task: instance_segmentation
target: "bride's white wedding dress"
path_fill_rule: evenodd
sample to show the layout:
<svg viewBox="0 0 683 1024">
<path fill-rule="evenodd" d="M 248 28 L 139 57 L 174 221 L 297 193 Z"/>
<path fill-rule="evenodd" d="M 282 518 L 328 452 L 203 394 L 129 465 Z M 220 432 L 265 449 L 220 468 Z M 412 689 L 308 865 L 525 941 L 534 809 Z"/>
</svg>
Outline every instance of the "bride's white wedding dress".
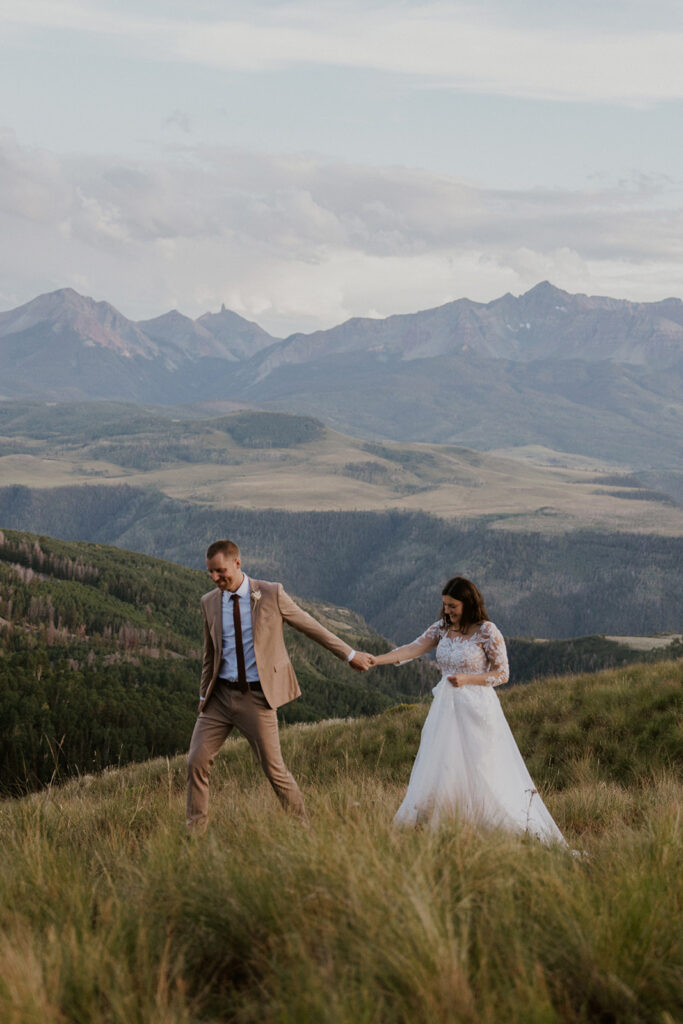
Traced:
<svg viewBox="0 0 683 1024">
<path fill-rule="evenodd" d="M 446 817 L 458 815 L 481 824 L 529 833 L 547 842 L 566 842 L 537 792 L 506 720 L 494 686 L 506 682 L 509 674 L 506 649 L 502 634 L 492 622 L 484 621 L 471 636 L 449 637 L 440 622 L 435 623 L 421 636 L 438 641 L 435 655 L 443 677 L 433 690 L 434 698 L 423 727 L 420 744 L 405 797 L 393 821 L 398 825 L 426 824 L 435 827 Z M 489 685 L 453 686 L 446 676 L 458 673 L 487 673 Z"/>
</svg>

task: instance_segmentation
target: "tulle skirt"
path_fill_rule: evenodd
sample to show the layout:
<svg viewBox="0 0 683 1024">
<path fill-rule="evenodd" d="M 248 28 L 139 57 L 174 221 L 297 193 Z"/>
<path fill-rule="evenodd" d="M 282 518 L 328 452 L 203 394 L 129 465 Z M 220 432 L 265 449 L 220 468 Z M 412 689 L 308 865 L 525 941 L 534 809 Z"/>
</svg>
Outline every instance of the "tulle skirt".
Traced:
<svg viewBox="0 0 683 1024">
<path fill-rule="evenodd" d="M 483 826 L 502 827 L 520 833 L 529 833 L 544 841 L 564 844 L 565 840 L 535 788 L 504 715 L 497 693 L 492 686 L 467 685 L 456 689 L 444 675 L 433 691 L 434 699 L 424 724 L 420 744 L 405 797 L 394 818 L 394 824 L 404 826 L 428 825 L 434 828 L 447 817 L 460 816 Z"/>
</svg>

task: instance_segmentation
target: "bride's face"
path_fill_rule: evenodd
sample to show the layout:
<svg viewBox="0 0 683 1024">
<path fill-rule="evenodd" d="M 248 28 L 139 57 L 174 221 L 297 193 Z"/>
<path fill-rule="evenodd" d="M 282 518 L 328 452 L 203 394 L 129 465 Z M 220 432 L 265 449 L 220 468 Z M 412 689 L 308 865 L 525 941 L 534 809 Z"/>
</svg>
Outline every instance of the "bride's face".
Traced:
<svg viewBox="0 0 683 1024">
<path fill-rule="evenodd" d="M 453 626 L 457 626 L 460 622 L 463 609 L 463 603 L 451 597 L 444 595 L 442 598 L 445 614 L 447 619 Z"/>
</svg>

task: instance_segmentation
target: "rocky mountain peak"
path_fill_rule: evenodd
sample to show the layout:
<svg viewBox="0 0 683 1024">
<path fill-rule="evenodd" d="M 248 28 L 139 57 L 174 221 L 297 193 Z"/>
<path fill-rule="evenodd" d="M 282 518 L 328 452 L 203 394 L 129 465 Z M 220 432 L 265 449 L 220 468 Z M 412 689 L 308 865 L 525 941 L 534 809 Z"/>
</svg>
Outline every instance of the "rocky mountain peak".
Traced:
<svg viewBox="0 0 683 1024">
<path fill-rule="evenodd" d="M 15 309 L 0 315 L 0 336 L 23 335 L 30 333 L 34 337 L 38 331 L 43 337 L 77 336 L 83 344 L 111 350 L 125 356 L 140 356 L 144 358 L 152 358 L 158 355 L 158 348 L 143 331 L 108 303 L 83 296 L 71 288 L 64 288 L 50 293 L 46 293 Z"/>
<path fill-rule="evenodd" d="M 242 359 L 250 357 L 259 351 L 268 347 L 281 339 L 273 337 L 256 323 L 247 319 L 228 309 L 222 303 L 221 310 L 217 313 L 207 312 L 198 318 L 195 323 L 210 333 L 216 341 L 221 344 L 232 359 Z"/>
</svg>

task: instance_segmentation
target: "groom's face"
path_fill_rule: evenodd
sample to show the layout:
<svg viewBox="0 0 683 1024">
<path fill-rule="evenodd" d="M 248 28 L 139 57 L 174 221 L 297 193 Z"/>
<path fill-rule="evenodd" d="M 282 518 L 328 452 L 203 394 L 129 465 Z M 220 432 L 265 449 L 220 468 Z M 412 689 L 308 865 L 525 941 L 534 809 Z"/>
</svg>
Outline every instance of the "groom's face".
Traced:
<svg viewBox="0 0 683 1024">
<path fill-rule="evenodd" d="M 213 558 L 206 560 L 207 571 L 218 588 L 223 591 L 236 591 L 242 582 L 243 576 L 241 569 L 241 561 L 239 557 L 230 557 L 218 552 Z"/>
</svg>

